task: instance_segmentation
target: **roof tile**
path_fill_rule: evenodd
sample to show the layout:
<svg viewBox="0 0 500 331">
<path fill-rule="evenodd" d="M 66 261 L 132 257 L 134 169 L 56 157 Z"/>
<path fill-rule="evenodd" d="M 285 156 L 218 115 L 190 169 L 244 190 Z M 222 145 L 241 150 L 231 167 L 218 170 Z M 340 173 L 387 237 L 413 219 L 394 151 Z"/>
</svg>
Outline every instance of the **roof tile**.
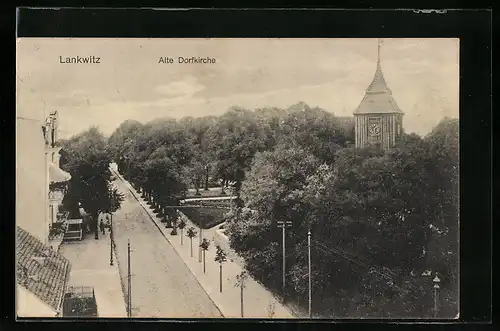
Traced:
<svg viewBox="0 0 500 331">
<path fill-rule="evenodd" d="M 354 115 L 369 114 L 403 114 L 403 113 L 392 96 L 392 92 L 388 87 L 381 69 L 380 62 L 378 62 L 376 71 L 373 79 L 366 91 L 364 97 L 358 107 L 354 112 Z"/>
<path fill-rule="evenodd" d="M 56 311 L 59 310 L 62 299 L 69 276 L 71 265 L 69 261 L 61 255 L 54 251 L 23 229 L 17 226 L 16 255 L 17 253 L 16 277 L 17 283 L 25 288 L 34 294 Z M 46 256 L 44 263 L 40 264 L 33 259 L 33 257 Z M 38 280 L 29 277 L 31 276 L 38 277 Z"/>
</svg>

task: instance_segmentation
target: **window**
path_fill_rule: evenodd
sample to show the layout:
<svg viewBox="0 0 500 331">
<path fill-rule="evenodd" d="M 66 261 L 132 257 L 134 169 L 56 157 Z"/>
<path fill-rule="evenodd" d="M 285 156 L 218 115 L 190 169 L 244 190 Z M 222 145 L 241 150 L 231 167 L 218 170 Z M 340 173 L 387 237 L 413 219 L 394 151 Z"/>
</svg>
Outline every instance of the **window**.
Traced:
<svg viewBox="0 0 500 331">
<path fill-rule="evenodd" d="M 401 126 L 398 122 L 397 127 L 397 135 L 401 135 Z"/>
<path fill-rule="evenodd" d="M 54 217 L 54 212 L 53 205 L 49 205 L 49 219 L 51 224 L 53 223 Z"/>
</svg>

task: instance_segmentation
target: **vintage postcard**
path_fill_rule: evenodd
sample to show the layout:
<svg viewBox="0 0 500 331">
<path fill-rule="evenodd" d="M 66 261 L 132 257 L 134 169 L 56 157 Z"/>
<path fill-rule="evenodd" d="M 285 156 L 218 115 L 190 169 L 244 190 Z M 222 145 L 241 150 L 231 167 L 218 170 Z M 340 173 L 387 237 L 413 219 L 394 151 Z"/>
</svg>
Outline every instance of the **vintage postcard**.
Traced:
<svg viewBox="0 0 500 331">
<path fill-rule="evenodd" d="M 16 304 L 18 317 L 98 318 L 139 318 L 380 319 L 456 319 L 459 312 L 459 39 L 138 39 L 18 38 L 17 42 L 16 197 Z"/>
</svg>

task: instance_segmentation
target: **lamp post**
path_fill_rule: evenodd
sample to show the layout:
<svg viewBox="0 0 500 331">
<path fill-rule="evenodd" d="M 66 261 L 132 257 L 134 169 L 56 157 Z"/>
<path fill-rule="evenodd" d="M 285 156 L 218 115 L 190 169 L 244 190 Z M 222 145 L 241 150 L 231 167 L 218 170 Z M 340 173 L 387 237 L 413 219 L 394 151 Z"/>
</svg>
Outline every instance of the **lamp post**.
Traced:
<svg viewBox="0 0 500 331">
<path fill-rule="evenodd" d="M 311 232 L 309 229 L 308 234 L 308 302 L 309 318 L 312 318 L 312 295 L 311 268 Z"/>
<path fill-rule="evenodd" d="M 110 189 L 109 190 L 111 207 L 110 210 L 110 254 L 110 265 L 113 266 L 113 223 L 113 214 L 112 210 L 114 206 L 114 199 L 113 192 L 110 187 Z"/>
<path fill-rule="evenodd" d="M 113 230 L 113 213 L 111 213 L 110 216 L 110 265 L 113 266 Z"/>
<path fill-rule="evenodd" d="M 437 318 L 439 310 L 438 301 L 438 291 L 440 287 L 439 285 L 440 281 L 439 276 L 438 278 L 437 272 L 433 280 L 434 286 L 433 285 L 434 293 L 434 318 Z"/>
</svg>

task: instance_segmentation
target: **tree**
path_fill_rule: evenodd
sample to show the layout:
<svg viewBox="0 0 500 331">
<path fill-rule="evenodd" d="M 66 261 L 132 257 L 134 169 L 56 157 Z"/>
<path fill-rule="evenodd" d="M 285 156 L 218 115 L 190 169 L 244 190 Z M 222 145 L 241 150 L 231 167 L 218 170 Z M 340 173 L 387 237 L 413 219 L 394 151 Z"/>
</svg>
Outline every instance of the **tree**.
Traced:
<svg viewBox="0 0 500 331">
<path fill-rule="evenodd" d="M 274 151 L 257 154 L 242 186 L 242 197 L 245 203 L 238 216 L 228 215 L 227 227 L 231 245 L 246 261 L 248 271 L 271 287 L 279 285 L 279 244 L 280 240 L 276 225 L 277 221 L 294 220 L 294 236 L 287 241 L 287 258 L 291 267 L 287 276 L 291 285 L 287 293 L 303 298 L 307 292 L 307 248 L 304 241 L 296 238 L 306 238 L 308 228 L 317 229 L 312 257 L 313 286 L 323 288 L 314 294 L 315 305 L 334 306 L 336 310 L 331 314 L 350 314 L 349 310 L 363 302 L 361 316 L 384 316 L 388 311 L 403 317 L 426 310 L 426 293 L 417 287 L 393 285 L 384 277 L 393 278 L 394 282 L 406 284 L 411 271 L 426 265 L 421 250 L 428 245 L 430 220 L 435 219 L 433 199 L 437 198 L 432 187 L 434 173 L 433 158 L 426 142 L 419 137 L 408 135 L 393 150 L 386 152 L 373 146 L 361 149 L 343 148 L 336 151 L 332 160 L 321 160 L 305 150 L 294 140 L 280 143 Z M 263 247 L 258 247 L 257 242 L 270 243 Z M 336 251 L 330 250 L 333 243 Z"/>
<path fill-rule="evenodd" d="M 307 232 L 307 226 L 304 226 L 306 211 L 297 195 L 306 183 L 306 179 L 314 173 L 319 165 L 319 161 L 312 155 L 299 147 L 291 147 L 284 145 L 278 145 L 274 151 L 265 152 L 257 154 L 242 186 L 241 196 L 246 204 L 232 215 L 228 215 L 227 228 L 231 247 L 247 261 L 249 272 L 258 279 L 268 284 L 279 284 L 281 277 L 277 270 L 281 270 L 281 234 L 277 226 L 278 221 L 294 220 L 294 233 L 300 234 L 300 230 Z M 287 250 L 293 251 L 295 236 L 288 241 Z M 293 265 L 293 257 L 289 257 L 287 265 Z"/>
<path fill-rule="evenodd" d="M 346 147 L 346 142 L 350 138 L 353 125 L 353 121 L 348 122 L 344 119 L 338 118 L 332 114 L 318 107 L 311 108 L 302 101 L 289 107 L 286 111 L 286 115 L 282 115 L 280 130 L 280 134 L 278 138 L 278 143 L 286 142 L 296 144 L 302 148 L 308 150 L 321 161 L 331 164 L 334 162 L 335 153 L 341 148 Z"/>
<path fill-rule="evenodd" d="M 127 120 L 121 124 L 109 138 L 108 141 L 108 146 L 111 156 L 117 163 L 120 172 L 126 172 L 125 157 L 129 151 L 130 147 L 135 139 L 137 139 L 137 135 L 140 131 L 143 125 L 139 122 L 134 120 Z"/>
<path fill-rule="evenodd" d="M 210 168 L 212 181 L 220 180 L 224 189 L 231 181 L 238 197 L 237 207 L 226 215 L 227 227 L 231 247 L 245 259 L 247 271 L 271 289 L 280 285 L 281 235 L 276 226 L 278 221 L 294 220 L 293 235 L 287 241 L 286 252 L 288 281 L 287 294 L 299 299 L 307 297 L 308 283 L 307 234 L 308 228 L 315 232 L 312 253 L 313 287 L 322 289 L 313 293 L 314 305 L 328 314 L 336 316 L 385 317 L 397 316 L 404 317 L 421 316 L 428 308 L 427 287 L 411 276 L 423 268 L 429 268 L 443 275 L 442 289 L 457 285 L 458 261 L 458 139 L 459 127 L 457 119 L 445 119 L 424 139 L 416 135 L 406 135 L 388 152 L 374 146 L 353 149 L 354 129 L 352 118 L 342 118 L 317 107 L 310 107 L 302 102 L 285 109 L 265 108 L 252 111 L 234 107 L 220 117 L 169 119 L 159 119 L 143 125 L 129 123 L 114 135 L 111 150 L 122 158 L 130 180 L 156 208 L 166 214 L 165 205 L 177 202 L 189 185 L 198 191 L 204 178 L 206 183 Z"/>
<path fill-rule="evenodd" d="M 432 232 L 426 260 L 429 267 L 439 272 L 442 277 L 442 288 L 448 288 L 456 292 L 458 291 L 458 274 L 459 214 L 459 120 L 451 118 L 444 118 L 424 140 L 428 143 L 430 156 L 433 161 L 431 169 L 433 175 L 430 185 L 435 193 L 433 201 L 434 218 Z"/>
<path fill-rule="evenodd" d="M 111 218 L 109 223 L 108 226 L 110 233 L 111 244 L 110 245 L 110 265 L 113 265 L 113 250 L 114 246 L 113 220 L 113 213 L 117 211 L 120 207 L 122 202 L 125 200 L 125 196 L 116 188 L 112 187 L 112 185 L 110 182 L 110 186 L 109 191 L 110 189 L 111 202 L 109 206 L 107 213 L 111 215 L 110 216 Z M 114 178 L 111 179 L 114 180 Z"/>
<path fill-rule="evenodd" d="M 216 254 L 214 260 L 219 263 L 220 275 L 220 291 L 222 294 L 222 267 L 223 263 L 227 262 L 227 255 L 223 249 L 218 245 L 216 247 Z"/>
<path fill-rule="evenodd" d="M 190 162 L 186 165 L 185 170 L 187 181 L 190 186 L 193 185 L 196 190 L 196 194 L 199 195 L 199 190 L 202 185 L 203 179 L 208 183 L 208 176 L 207 167 L 211 161 L 212 157 L 211 155 L 213 151 L 211 149 L 210 142 L 207 138 L 206 133 L 215 122 L 215 117 L 204 117 L 198 118 L 184 117 L 179 123 L 183 129 L 183 133 L 185 136 L 185 143 L 191 151 L 191 157 Z"/>
<path fill-rule="evenodd" d="M 107 213 L 111 214 L 115 212 L 120 208 L 122 203 L 125 199 L 125 195 L 120 192 L 117 188 L 112 187 L 112 184 L 110 184 L 110 198 L 111 198 L 109 206 Z"/>
<path fill-rule="evenodd" d="M 206 270 L 205 255 L 205 254 L 208 249 L 210 245 L 210 241 L 205 238 L 204 237 L 200 245 L 200 246 L 203 252 L 203 270 L 204 274 Z"/>
<path fill-rule="evenodd" d="M 201 195 L 200 190 L 201 185 L 202 187 L 202 181 L 206 173 L 205 166 L 204 162 L 197 158 L 194 158 L 190 165 L 186 166 L 184 170 L 186 179 L 188 183 L 193 185 L 196 191 L 195 195 Z"/>
<path fill-rule="evenodd" d="M 61 167 L 72 175 L 67 195 L 73 196 L 70 200 L 76 203 L 80 202 L 85 211 L 91 215 L 91 226 L 95 231 L 95 238 L 98 239 L 98 215 L 102 212 L 107 212 L 119 207 L 121 201 L 117 196 L 113 196 L 113 190 L 110 190 L 111 174 L 109 167 L 111 159 L 104 136 L 99 132 L 97 128 L 93 127 L 88 130 L 68 140 L 61 142 L 64 150 L 65 150 L 64 157 L 61 161 Z"/>
<path fill-rule="evenodd" d="M 223 183 L 222 188 L 230 181 L 235 182 L 235 190 L 237 195 L 239 195 L 241 184 L 245 176 L 245 172 L 249 167 L 256 152 L 265 149 L 263 131 L 260 129 L 253 112 L 239 107 L 233 107 L 219 118 L 215 125 L 207 132 L 207 139 L 213 142 L 213 147 L 215 151 L 216 165 L 216 173 Z"/>
<path fill-rule="evenodd" d="M 193 253 L 192 240 L 197 234 L 197 232 L 194 227 L 189 227 L 187 231 L 187 235 L 190 239 L 190 245 L 191 253 L 191 257 L 193 257 Z"/>
<path fill-rule="evenodd" d="M 135 187 L 142 191 L 145 198 L 158 210 L 164 215 L 167 211 L 162 207 L 167 204 L 175 203 L 178 198 L 186 190 L 185 181 L 182 169 L 188 164 L 192 157 L 192 150 L 185 140 L 185 136 L 182 131 L 182 126 L 173 119 L 158 119 L 141 126 L 135 133 L 135 138 L 128 148 L 124 153 L 128 164 L 128 178 Z"/>
<path fill-rule="evenodd" d="M 186 224 L 186 223 L 182 217 L 177 226 L 180 229 L 181 233 L 181 237 L 180 235 L 181 241 L 181 245 L 183 245 L 183 229 L 185 228 Z"/>
<path fill-rule="evenodd" d="M 234 286 L 236 287 L 240 287 L 240 301 L 241 317 L 244 317 L 244 306 L 243 291 L 246 286 L 245 283 L 248 278 L 248 275 L 246 271 L 244 269 L 241 273 L 236 276 L 236 281 Z"/>
</svg>

